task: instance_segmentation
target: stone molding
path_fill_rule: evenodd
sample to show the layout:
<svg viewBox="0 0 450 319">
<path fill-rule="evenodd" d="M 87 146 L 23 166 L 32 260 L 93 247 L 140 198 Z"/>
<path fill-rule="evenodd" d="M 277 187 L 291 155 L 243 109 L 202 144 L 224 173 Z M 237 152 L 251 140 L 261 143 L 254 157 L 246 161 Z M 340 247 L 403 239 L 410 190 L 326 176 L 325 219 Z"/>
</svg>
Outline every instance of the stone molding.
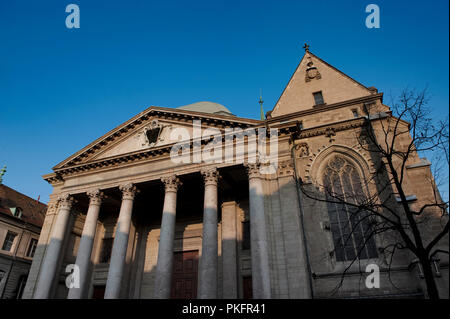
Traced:
<svg viewBox="0 0 450 319">
<path fill-rule="evenodd" d="M 49 215 L 56 214 L 58 210 L 59 201 L 57 200 L 55 201 L 51 201 L 48 203 L 46 215 Z"/>
<path fill-rule="evenodd" d="M 162 177 L 161 180 L 164 183 L 165 187 L 165 192 L 177 192 L 178 188 L 182 185 L 182 183 L 176 175 L 174 175 L 170 176 Z"/>
<path fill-rule="evenodd" d="M 139 191 L 136 186 L 131 183 L 127 183 L 129 184 L 124 184 L 119 186 L 119 188 L 122 192 L 122 200 L 134 200 L 135 195 L 139 193 Z"/>
<path fill-rule="evenodd" d="M 295 171 L 294 170 L 294 166 L 292 160 L 285 160 L 287 161 L 283 161 L 278 164 L 278 176 L 281 177 L 290 177 L 294 176 Z"/>
<path fill-rule="evenodd" d="M 101 205 L 102 202 L 106 197 L 103 192 L 100 191 L 100 189 L 94 189 L 89 191 L 88 190 L 87 194 L 90 199 L 89 205 Z"/>
</svg>

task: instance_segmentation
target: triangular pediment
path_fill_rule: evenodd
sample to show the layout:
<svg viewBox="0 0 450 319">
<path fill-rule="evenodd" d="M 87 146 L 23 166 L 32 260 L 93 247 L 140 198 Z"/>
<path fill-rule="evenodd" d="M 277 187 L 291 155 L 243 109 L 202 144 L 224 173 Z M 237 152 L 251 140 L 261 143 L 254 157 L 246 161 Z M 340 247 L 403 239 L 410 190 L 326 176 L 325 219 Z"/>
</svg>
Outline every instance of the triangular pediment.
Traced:
<svg viewBox="0 0 450 319">
<path fill-rule="evenodd" d="M 114 143 L 109 147 L 91 157 L 90 160 L 98 160 L 113 157 L 124 154 L 141 151 L 175 143 L 179 141 L 179 139 L 171 139 L 171 131 L 182 128 L 184 129 L 192 135 L 192 126 L 166 121 L 162 121 L 155 117 L 154 116 L 149 124 L 138 128 L 123 138 Z"/>
<path fill-rule="evenodd" d="M 318 92 L 322 93 L 324 103 L 328 105 L 367 96 L 372 94 L 371 90 L 308 51 L 306 52 L 271 113 L 272 117 L 288 114 L 311 109 L 317 104 L 314 98 L 314 93 Z"/>
<path fill-rule="evenodd" d="M 107 133 L 81 150 L 55 166 L 53 169 L 56 171 L 70 167 L 110 158 L 117 158 L 118 156 L 154 149 L 162 148 L 166 145 L 168 146 L 181 140 L 180 136 L 172 140 L 171 133 L 174 129 L 181 128 L 191 136 L 193 136 L 193 121 L 200 121 L 202 128 L 215 127 L 223 131 L 226 127 L 249 127 L 260 123 L 261 121 L 239 118 L 234 116 L 230 116 L 213 114 L 175 109 L 156 107 L 150 107 L 133 118 Z"/>
</svg>

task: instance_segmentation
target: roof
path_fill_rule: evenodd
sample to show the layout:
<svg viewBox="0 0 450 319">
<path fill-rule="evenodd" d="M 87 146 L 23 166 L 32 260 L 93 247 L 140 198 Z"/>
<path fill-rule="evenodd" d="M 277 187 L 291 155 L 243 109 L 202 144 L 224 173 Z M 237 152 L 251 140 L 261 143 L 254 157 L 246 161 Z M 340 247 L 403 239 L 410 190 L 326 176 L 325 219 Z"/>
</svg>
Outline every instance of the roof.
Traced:
<svg viewBox="0 0 450 319">
<path fill-rule="evenodd" d="M 228 115 L 233 115 L 226 107 L 220 104 L 212 102 L 207 101 L 203 101 L 187 105 L 178 107 L 177 109 L 207 113 L 213 114 Z"/>
<path fill-rule="evenodd" d="M 21 193 L 5 185 L 0 184 L 0 214 L 8 215 L 17 219 L 36 226 L 42 227 L 47 209 L 47 205 L 44 204 Z M 16 207 L 20 207 L 22 211 L 22 218 L 14 217 L 11 209 L 18 208 Z"/>
</svg>

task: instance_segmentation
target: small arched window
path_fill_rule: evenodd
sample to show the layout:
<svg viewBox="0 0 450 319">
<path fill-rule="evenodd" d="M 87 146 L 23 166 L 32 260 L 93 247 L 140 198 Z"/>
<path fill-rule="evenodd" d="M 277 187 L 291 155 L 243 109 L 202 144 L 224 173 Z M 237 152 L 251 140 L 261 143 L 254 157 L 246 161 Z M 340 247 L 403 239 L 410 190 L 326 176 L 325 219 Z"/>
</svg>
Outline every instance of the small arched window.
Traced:
<svg viewBox="0 0 450 319">
<path fill-rule="evenodd" d="M 327 198 L 327 207 L 330 220 L 330 224 L 335 250 L 335 256 L 337 261 L 350 261 L 356 258 L 362 259 L 377 258 L 377 253 L 374 239 L 371 233 L 370 221 L 366 211 L 361 211 L 358 208 L 348 204 L 357 204 L 362 202 L 365 198 L 363 179 L 355 165 L 344 157 L 338 155 L 332 157 L 325 166 L 323 182 Z"/>
</svg>

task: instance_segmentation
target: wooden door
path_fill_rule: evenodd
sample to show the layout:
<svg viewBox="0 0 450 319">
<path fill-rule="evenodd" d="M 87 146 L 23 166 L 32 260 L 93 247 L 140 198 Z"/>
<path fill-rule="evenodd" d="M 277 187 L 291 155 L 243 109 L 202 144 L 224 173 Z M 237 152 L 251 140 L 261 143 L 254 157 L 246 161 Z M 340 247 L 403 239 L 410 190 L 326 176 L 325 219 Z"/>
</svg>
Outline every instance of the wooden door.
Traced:
<svg viewBox="0 0 450 319">
<path fill-rule="evenodd" d="M 104 285 L 100 285 L 98 286 L 94 286 L 92 299 L 104 299 L 105 289 L 106 287 Z"/>
<path fill-rule="evenodd" d="M 247 276 L 243 277 L 243 299 L 250 299 L 254 298 L 252 296 L 253 289 L 252 291 L 252 277 L 250 276 Z"/>
<path fill-rule="evenodd" d="M 195 299 L 197 296 L 197 280 L 198 258 L 198 251 L 187 251 L 183 252 L 178 252 L 174 253 L 174 260 L 172 278 L 171 298 L 184 299 Z"/>
</svg>

